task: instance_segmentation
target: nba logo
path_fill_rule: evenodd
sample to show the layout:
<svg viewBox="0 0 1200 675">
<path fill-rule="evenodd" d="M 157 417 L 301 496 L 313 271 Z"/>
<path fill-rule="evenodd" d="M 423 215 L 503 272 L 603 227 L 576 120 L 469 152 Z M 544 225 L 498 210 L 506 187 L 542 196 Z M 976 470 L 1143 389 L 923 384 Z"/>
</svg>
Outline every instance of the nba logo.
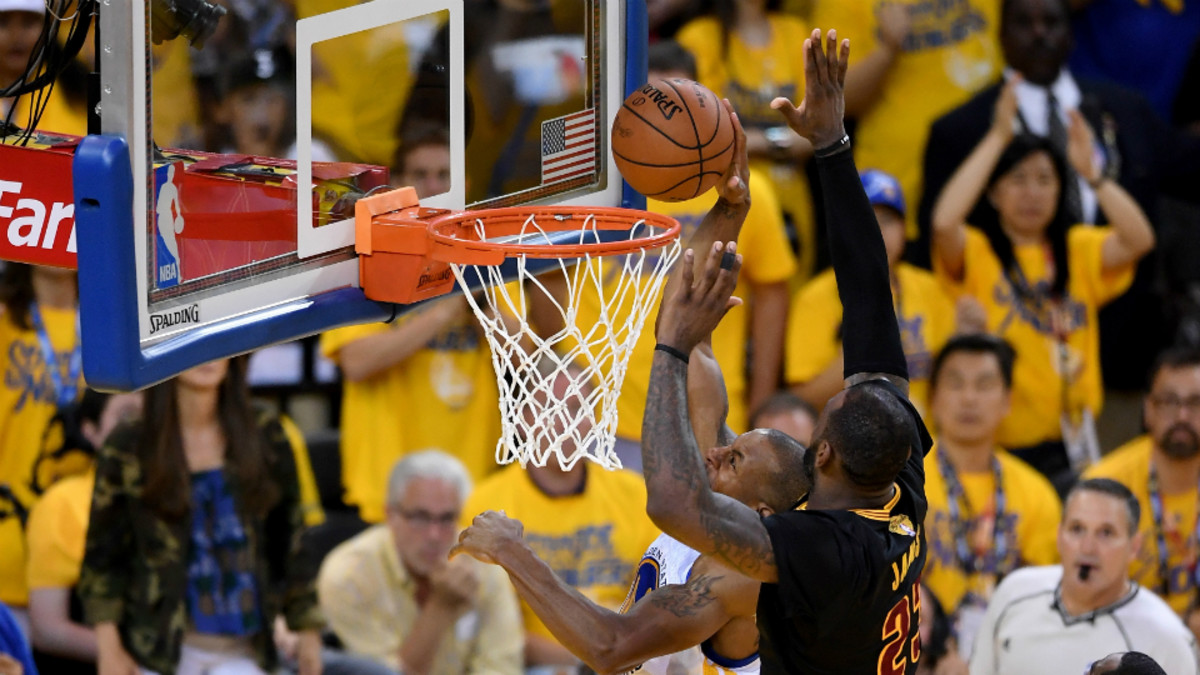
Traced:
<svg viewBox="0 0 1200 675">
<path fill-rule="evenodd" d="M 182 267 L 179 252 L 178 236 L 183 232 L 185 224 L 182 209 L 177 173 L 183 173 L 182 164 L 178 162 L 156 168 L 155 173 L 155 209 L 154 226 L 155 236 L 154 275 L 155 287 L 160 288 L 174 287 L 182 281 Z"/>
</svg>

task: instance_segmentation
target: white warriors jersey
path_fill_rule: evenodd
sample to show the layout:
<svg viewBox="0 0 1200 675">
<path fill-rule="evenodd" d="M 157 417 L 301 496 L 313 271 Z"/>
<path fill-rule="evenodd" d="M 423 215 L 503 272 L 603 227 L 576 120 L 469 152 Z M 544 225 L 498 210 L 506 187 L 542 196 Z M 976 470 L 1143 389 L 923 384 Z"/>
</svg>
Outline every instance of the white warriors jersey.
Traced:
<svg viewBox="0 0 1200 675">
<path fill-rule="evenodd" d="M 665 585 L 681 585 L 686 583 L 699 553 L 665 534 L 660 534 L 646 551 L 638 566 L 634 580 L 621 611 L 625 612 L 648 593 Z M 714 652 L 707 642 L 698 647 L 673 654 L 650 659 L 632 672 L 642 675 L 679 675 L 683 673 L 702 675 L 759 675 L 760 663 L 757 653 L 745 659 L 728 659 Z"/>
</svg>

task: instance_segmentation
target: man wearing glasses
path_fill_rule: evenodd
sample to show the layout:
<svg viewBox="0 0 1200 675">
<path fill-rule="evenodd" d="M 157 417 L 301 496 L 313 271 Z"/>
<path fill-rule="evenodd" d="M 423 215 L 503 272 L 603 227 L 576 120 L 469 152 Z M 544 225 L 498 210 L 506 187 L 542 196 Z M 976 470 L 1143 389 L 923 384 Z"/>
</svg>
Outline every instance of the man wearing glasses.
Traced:
<svg viewBox="0 0 1200 675">
<path fill-rule="evenodd" d="M 435 449 L 409 454 L 395 464 L 387 483 L 386 520 L 338 546 L 324 559 L 317 582 L 321 609 L 347 651 L 380 664 L 379 674 L 406 672 L 438 672 L 519 674 L 522 670 L 522 633 L 517 599 L 502 570 L 461 557 L 447 562 L 448 551 L 457 539 L 463 505 L 472 487 L 466 469 L 459 460 Z"/>
<path fill-rule="evenodd" d="M 1161 353 L 1154 367 L 1150 390 L 1144 402 L 1144 419 L 1147 433 L 1120 447 L 1086 472 L 1085 477 L 1111 478 L 1126 485 L 1137 497 L 1144 515 L 1140 529 L 1144 545 L 1128 570 L 1135 581 L 1163 597 L 1187 622 L 1195 634 L 1200 634 L 1200 614 L 1196 610 L 1200 523 L 1197 518 L 1200 483 L 1200 350 L 1173 348 Z"/>
</svg>

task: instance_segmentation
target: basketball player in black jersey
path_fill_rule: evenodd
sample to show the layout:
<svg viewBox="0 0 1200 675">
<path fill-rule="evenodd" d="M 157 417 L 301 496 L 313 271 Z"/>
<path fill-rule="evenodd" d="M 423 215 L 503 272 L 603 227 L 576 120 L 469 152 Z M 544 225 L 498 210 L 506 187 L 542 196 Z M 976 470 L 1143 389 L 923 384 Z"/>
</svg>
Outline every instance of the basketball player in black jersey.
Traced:
<svg viewBox="0 0 1200 675">
<path fill-rule="evenodd" d="M 919 651 L 919 577 L 925 561 L 923 457 L 932 443 L 921 419 L 907 399 L 907 370 L 894 310 L 883 241 L 854 164 L 843 123 L 845 74 L 850 42 L 839 44 L 832 30 L 823 48 L 819 30 L 806 42 L 806 94 L 799 108 L 784 98 L 773 102 L 793 129 L 813 143 L 839 293 L 844 310 L 845 389 L 829 401 L 821 415 L 804 462 L 813 487 L 795 510 L 763 517 L 741 503 L 711 491 L 690 430 L 686 397 L 687 356 L 737 300 L 731 298 L 740 264 L 735 241 L 740 219 L 728 218 L 729 233 L 706 251 L 686 252 L 679 283 L 665 293 L 656 328 L 657 341 L 643 431 L 642 450 L 650 516 L 663 531 L 688 546 L 762 582 L 757 613 L 763 673 L 783 673 L 871 675 L 915 672 Z"/>
</svg>

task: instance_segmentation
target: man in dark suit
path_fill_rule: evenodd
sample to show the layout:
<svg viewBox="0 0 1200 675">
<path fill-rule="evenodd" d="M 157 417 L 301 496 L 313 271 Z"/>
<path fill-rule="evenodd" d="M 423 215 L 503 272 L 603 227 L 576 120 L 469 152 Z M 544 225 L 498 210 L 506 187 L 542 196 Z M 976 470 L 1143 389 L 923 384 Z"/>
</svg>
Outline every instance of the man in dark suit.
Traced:
<svg viewBox="0 0 1200 675">
<path fill-rule="evenodd" d="M 1104 158 L 1106 174 L 1116 179 L 1135 199 L 1157 227 L 1158 196 L 1165 192 L 1192 202 L 1200 201 L 1200 191 L 1195 187 L 1200 176 L 1200 137 L 1177 132 L 1157 117 L 1149 103 L 1139 94 L 1109 83 L 1074 79 L 1066 63 L 1073 44 L 1067 0 L 1003 0 L 1000 28 L 1001 45 L 1007 65 L 1005 78 L 1019 75 L 1023 80 L 1018 88 L 1019 122 L 1025 131 L 1055 140 L 1062 134 L 1064 149 L 1066 109 L 1078 108 L 1091 125 Z M 1156 254 L 1144 259 L 1129 293 L 1110 304 L 1101 314 L 1101 359 L 1107 386 L 1119 389 L 1138 389 L 1144 385 L 1151 358 L 1170 340 L 1163 304 L 1153 286 L 1159 262 Z M 924 157 L 924 187 L 918 214 L 920 238 L 910 249 L 913 263 L 930 266 L 930 224 L 933 207 L 944 185 L 987 132 L 1003 80 L 986 89 L 933 123 Z M 1087 183 L 1076 180 L 1064 185 L 1077 222 L 1096 223 L 1101 217 Z M 969 221 L 980 222 L 979 214 L 993 209 L 985 197 L 977 203 Z M 1171 238 L 1159 236 L 1164 249 Z"/>
</svg>

